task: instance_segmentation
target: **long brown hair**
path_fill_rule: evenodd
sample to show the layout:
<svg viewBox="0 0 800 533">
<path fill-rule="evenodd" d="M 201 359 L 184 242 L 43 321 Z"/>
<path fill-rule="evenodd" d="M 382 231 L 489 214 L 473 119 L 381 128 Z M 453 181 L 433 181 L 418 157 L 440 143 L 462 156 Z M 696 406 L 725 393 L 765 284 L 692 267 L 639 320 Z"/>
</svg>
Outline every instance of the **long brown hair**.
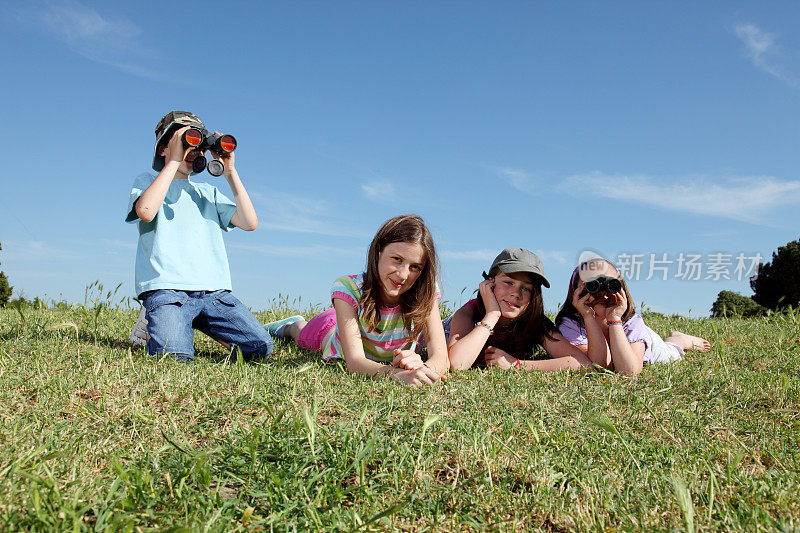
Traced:
<svg viewBox="0 0 800 533">
<path fill-rule="evenodd" d="M 414 214 L 395 216 L 384 222 L 371 242 L 367 255 L 367 262 L 361 289 L 362 293 L 360 304 L 363 320 L 368 330 L 375 331 L 380 320 L 379 306 L 386 306 L 382 299 L 382 287 L 378 272 L 379 255 L 387 245 L 394 243 L 414 243 L 422 246 L 424 262 L 420 275 L 415 282 L 400 298 L 400 309 L 405 328 L 413 341 L 422 333 L 427 333 L 426 320 L 433 307 L 438 273 L 438 260 L 432 236 L 421 217 Z"/>
<path fill-rule="evenodd" d="M 535 345 L 543 345 L 545 338 L 555 340 L 552 334 L 556 329 L 554 325 L 544 313 L 543 298 L 539 276 L 529 275 L 533 288 L 530 301 L 524 313 L 507 326 L 495 325 L 495 332 L 491 334 L 485 345 L 498 347 L 510 354 L 520 358 L 529 358 Z M 486 309 L 482 298 L 478 294 L 472 320 L 479 320 L 486 315 Z M 501 270 L 496 267 L 489 272 L 489 277 L 494 278 Z"/>
<path fill-rule="evenodd" d="M 573 272 L 569 285 L 566 299 L 558 313 L 555 322 L 558 327 L 565 318 L 570 318 L 583 327 L 585 327 L 584 321 L 581 315 L 572 303 L 573 295 L 581 280 L 579 273 L 584 269 L 591 269 L 591 264 L 597 262 L 601 261 L 606 263 L 615 269 L 618 273 L 627 302 L 627 308 L 621 319 L 623 323 L 630 319 L 635 313 L 635 304 L 632 298 L 626 282 L 619 269 L 611 261 L 599 257 L 595 257 L 579 264 Z"/>
</svg>

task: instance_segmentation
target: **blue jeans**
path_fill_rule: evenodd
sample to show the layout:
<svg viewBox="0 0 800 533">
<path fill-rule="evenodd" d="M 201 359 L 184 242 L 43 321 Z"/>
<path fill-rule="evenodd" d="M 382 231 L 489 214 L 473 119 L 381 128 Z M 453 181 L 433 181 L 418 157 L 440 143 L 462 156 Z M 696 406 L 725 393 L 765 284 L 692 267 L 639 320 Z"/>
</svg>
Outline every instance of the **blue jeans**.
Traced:
<svg viewBox="0 0 800 533">
<path fill-rule="evenodd" d="M 269 355 L 274 348 L 272 338 L 255 316 L 228 290 L 209 291 L 185 291 L 165 289 L 144 292 L 140 298 L 147 312 L 148 329 L 147 353 L 155 355 L 169 353 L 179 359 L 190 360 L 194 358 L 193 330 L 197 329 L 217 340 L 230 345 L 233 354 L 237 346 L 241 350 L 243 355 L 249 358 Z"/>
</svg>

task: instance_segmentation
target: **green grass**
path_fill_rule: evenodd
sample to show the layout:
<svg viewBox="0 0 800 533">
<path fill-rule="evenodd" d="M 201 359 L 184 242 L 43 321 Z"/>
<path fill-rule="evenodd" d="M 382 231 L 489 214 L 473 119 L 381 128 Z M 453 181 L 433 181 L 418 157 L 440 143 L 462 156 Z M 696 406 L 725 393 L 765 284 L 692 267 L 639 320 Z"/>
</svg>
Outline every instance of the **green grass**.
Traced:
<svg viewBox="0 0 800 533">
<path fill-rule="evenodd" d="M 409 390 L 395 383 L 349 375 L 337 364 L 323 364 L 316 355 L 282 343 L 268 360 L 246 363 L 227 360 L 222 349 L 198 334 L 196 361 L 186 364 L 133 352 L 125 345 L 137 312 L 110 309 L 97 303 L 68 309 L 0 309 L 0 530 L 196 530 L 499 530 L 797 530 L 800 526 L 800 370 L 800 315 L 775 315 L 769 318 L 696 320 L 650 314 L 645 320 L 663 335 L 674 328 L 709 339 L 715 348 L 707 354 L 690 353 L 682 363 L 647 367 L 636 379 L 601 372 L 539 373 L 470 371 L 454 374 L 445 384 L 426 390 Z M 266 321 L 294 312 L 284 301 L 258 317 Z"/>
</svg>

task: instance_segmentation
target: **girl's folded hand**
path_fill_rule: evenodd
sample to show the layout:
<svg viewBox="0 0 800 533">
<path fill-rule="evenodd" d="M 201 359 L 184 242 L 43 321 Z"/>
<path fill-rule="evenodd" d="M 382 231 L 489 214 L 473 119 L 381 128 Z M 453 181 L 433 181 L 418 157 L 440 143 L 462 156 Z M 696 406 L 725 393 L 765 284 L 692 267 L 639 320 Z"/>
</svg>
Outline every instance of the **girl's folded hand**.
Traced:
<svg viewBox="0 0 800 533">
<path fill-rule="evenodd" d="M 518 359 L 501 349 L 492 346 L 488 346 L 485 351 L 485 359 L 488 367 L 496 367 L 505 370 L 511 369 Z"/>
<path fill-rule="evenodd" d="M 422 366 L 422 367 L 410 370 L 403 370 L 392 373 L 392 378 L 400 382 L 413 388 L 419 388 L 425 385 L 431 386 L 442 378 L 438 373 L 426 366 Z"/>
<path fill-rule="evenodd" d="M 413 370 L 424 366 L 421 356 L 412 350 L 406 350 L 396 349 L 394 352 L 394 356 L 391 364 L 395 367 L 409 370 Z"/>
</svg>

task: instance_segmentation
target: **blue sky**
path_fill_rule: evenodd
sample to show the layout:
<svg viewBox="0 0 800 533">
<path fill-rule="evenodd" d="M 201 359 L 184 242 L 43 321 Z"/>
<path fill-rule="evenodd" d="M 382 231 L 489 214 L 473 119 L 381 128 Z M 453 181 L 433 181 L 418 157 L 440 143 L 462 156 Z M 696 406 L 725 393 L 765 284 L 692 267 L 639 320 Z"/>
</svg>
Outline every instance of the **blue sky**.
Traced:
<svg viewBox="0 0 800 533">
<path fill-rule="evenodd" d="M 136 228 L 122 222 L 131 183 L 151 166 L 155 122 L 171 108 L 196 112 L 210 127 L 238 137 L 237 167 L 260 215 L 257 232 L 232 231 L 226 237 L 235 293 L 248 305 L 261 310 L 280 294 L 324 305 L 333 278 L 362 270 L 368 243 L 383 219 L 405 212 L 421 213 L 433 231 L 441 258 L 444 298 L 458 305 L 480 280 L 480 273 L 505 246 L 521 246 L 539 253 L 553 288 L 545 291 L 546 307 L 554 311 L 565 296 L 569 276 L 581 252 L 589 249 L 613 259 L 624 253 L 643 261 L 640 278 L 629 283 L 635 300 L 659 311 L 705 316 L 720 289 L 751 294 L 747 279 L 736 279 L 736 257 L 770 256 L 777 247 L 797 238 L 800 219 L 800 33 L 800 5 L 795 2 L 573 2 L 244 2 L 214 3 L 50 2 L 1 3 L 2 140 L 6 150 L 0 202 L 0 261 L 17 294 L 82 301 L 85 287 L 96 280 L 132 294 Z M 681 254 L 703 264 L 699 280 L 681 279 L 677 261 Z M 647 280 L 651 253 L 667 269 Z M 205 174 L 200 177 L 228 191 L 225 181 Z"/>
</svg>

